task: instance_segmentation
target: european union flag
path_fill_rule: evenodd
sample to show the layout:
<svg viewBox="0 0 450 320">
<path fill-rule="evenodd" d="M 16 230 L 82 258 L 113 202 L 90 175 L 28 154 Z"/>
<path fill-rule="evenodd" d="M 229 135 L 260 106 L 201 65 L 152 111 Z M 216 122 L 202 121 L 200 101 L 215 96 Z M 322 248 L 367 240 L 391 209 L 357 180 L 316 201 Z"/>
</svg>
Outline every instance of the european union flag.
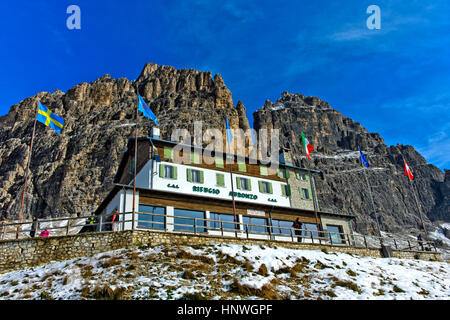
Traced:
<svg viewBox="0 0 450 320">
<path fill-rule="evenodd" d="M 155 115 L 154 114 L 145 102 L 139 94 L 139 103 L 138 110 L 142 112 L 143 112 L 144 116 L 145 116 L 153 120 L 158 127 L 158 121 Z"/>
<path fill-rule="evenodd" d="M 231 132 L 231 129 L 227 120 L 227 118 L 224 120 L 226 120 L 226 124 L 227 138 L 228 142 L 231 142 L 233 140 L 233 136 Z"/>
<path fill-rule="evenodd" d="M 369 164 L 367 160 L 361 150 L 359 149 L 360 154 L 360 158 L 363 164 L 364 164 L 368 169 L 370 165 Z"/>
<path fill-rule="evenodd" d="M 40 103 L 39 104 L 39 108 L 37 118 L 37 120 L 45 125 L 50 127 L 55 130 L 59 135 L 64 125 L 64 120 L 60 117 L 55 114 L 50 110 L 44 106 Z"/>
</svg>

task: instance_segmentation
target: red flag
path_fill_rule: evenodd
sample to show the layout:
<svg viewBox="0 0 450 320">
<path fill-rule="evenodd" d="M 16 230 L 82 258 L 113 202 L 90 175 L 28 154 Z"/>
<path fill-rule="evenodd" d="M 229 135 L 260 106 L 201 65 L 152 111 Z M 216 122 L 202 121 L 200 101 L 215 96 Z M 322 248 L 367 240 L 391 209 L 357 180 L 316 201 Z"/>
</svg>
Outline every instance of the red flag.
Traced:
<svg viewBox="0 0 450 320">
<path fill-rule="evenodd" d="M 412 179 L 413 181 L 414 177 L 406 161 L 404 159 L 404 170 L 405 176 L 408 176 L 411 181 Z"/>
</svg>

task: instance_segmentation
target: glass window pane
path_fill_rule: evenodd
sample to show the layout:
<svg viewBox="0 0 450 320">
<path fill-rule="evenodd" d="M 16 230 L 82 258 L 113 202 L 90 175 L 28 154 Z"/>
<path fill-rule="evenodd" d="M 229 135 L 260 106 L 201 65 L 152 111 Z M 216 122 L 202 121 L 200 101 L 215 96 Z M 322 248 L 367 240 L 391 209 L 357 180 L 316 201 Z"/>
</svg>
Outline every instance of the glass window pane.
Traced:
<svg viewBox="0 0 450 320">
<path fill-rule="evenodd" d="M 244 231 L 247 226 L 249 232 L 268 233 L 267 226 L 267 219 L 265 218 L 260 218 L 244 216 L 243 215 Z"/>
<path fill-rule="evenodd" d="M 317 225 L 315 224 L 307 223 L 303 223 L 302 226 L 303 232 L 302 230 L 302 235 L 310 237 L 312 233 L 313 237 L 318 237 L 317 229 Z M 306 230 L 312 230 L 310 231 L 304 231 Z M 311 232 L 312 231 L 313 231 L 315 232 Z"/>
<path fill-rule="evenodd" d="M 220 230 L 221 226 L 221 222 L 222 223 L 222 227 L 224 231 L 234 231 L 235 229 L 235 224 L 231 222 L 234 222 L 234 216 L 230 214 L 215 213 L 211 212 L 210 215 L 210 219 L 213 220 L 217 220 L 215 221 L 209 221 L 209 227 L 212 228 L 218 228 L 215 230 Z M 230 222 L 228 223 L 225 222 Z"/>
<path fill-rule="evenodd" d="M 194 232 L 194 218 L 200 219 L 204 219 L 205 216 L 203 211 L 197 211 L 182 209 L 174 208 L 174 230 L 177 231 L 182 231 L 180 230 Z M 205 227 L 205 220 L 195 220 L 196 228 L 196 232 L 206 232 Z"/>
<path fill-rule="evenodd" d="M 331 243 L 342 244 L 344 243 L 343 239 L 343 235 L 339 233 L 342 233 L 342 228 L 341 226 L 327 225 L 327 231 L 331 233 L 329 235 Z"/>
<path fill-rule="evenodd" d="M 149 213 L 148 215 L 144 214 L 138 214 L 138 218 L 137 227 L 149 228 L 156 229 L 165 229 L 165 207 L 158 207 L 146 205 L 139 205 L 138 211 L 144 213 Z"/>
<path fill-rule="evenodd" d="M 282 220 L 272 219 L 272 223 L 273 229 L 272 228 L 274 234 L 280 234 L 291 235 L 291 231 L 290 228 L 292 228 L 292 221 Z"/>
</svg>

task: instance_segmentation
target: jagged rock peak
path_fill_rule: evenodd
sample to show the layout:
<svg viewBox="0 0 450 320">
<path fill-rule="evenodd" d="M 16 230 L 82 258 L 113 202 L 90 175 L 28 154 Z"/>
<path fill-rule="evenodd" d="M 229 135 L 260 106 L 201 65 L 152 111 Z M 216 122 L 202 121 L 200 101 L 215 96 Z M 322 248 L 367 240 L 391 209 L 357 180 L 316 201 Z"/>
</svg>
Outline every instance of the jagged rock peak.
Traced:
<svg viewBox="0 0 450 320">
<path fill-rule="evenodd" d="M 280 98 L 274 103 L 269 100 L 266 100 L 262 110 L 272 110 L 274 111 L 288 108 L 309 107 L 314 107 L 323 110 L 332 110 L 328 102 L 326 102 L 317 97 L 311 96 L 307 96 L 297 93 L 292 93 L 285 91 L 283 91 Z"/>
</svg>

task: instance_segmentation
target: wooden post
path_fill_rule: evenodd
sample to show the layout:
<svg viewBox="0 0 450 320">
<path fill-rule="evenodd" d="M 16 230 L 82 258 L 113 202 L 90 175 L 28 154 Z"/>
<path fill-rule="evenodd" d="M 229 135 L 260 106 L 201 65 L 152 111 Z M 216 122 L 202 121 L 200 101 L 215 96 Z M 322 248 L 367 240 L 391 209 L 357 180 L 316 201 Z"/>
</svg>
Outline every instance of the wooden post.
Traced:
<svg viewBox="0 0 450 320">
<path fill-rule="evenodd" d="M 39 108 L 39 102 L 36 108 L 36 113 L 33 128 L 29 151 L 28 155 L 27 168 L 26 167 L 24 186 L 21 203 L 19 214 L 19 223 L 17 228 L 16 239 L 18 239 L 20 230 L 21 230 L 22 214 L 24 201 L 26 190 L 27 185 L 28 173 L 30 165 L 32 152 L 33 144 L 35 133 L 37 119 Z"/>
</svg>

